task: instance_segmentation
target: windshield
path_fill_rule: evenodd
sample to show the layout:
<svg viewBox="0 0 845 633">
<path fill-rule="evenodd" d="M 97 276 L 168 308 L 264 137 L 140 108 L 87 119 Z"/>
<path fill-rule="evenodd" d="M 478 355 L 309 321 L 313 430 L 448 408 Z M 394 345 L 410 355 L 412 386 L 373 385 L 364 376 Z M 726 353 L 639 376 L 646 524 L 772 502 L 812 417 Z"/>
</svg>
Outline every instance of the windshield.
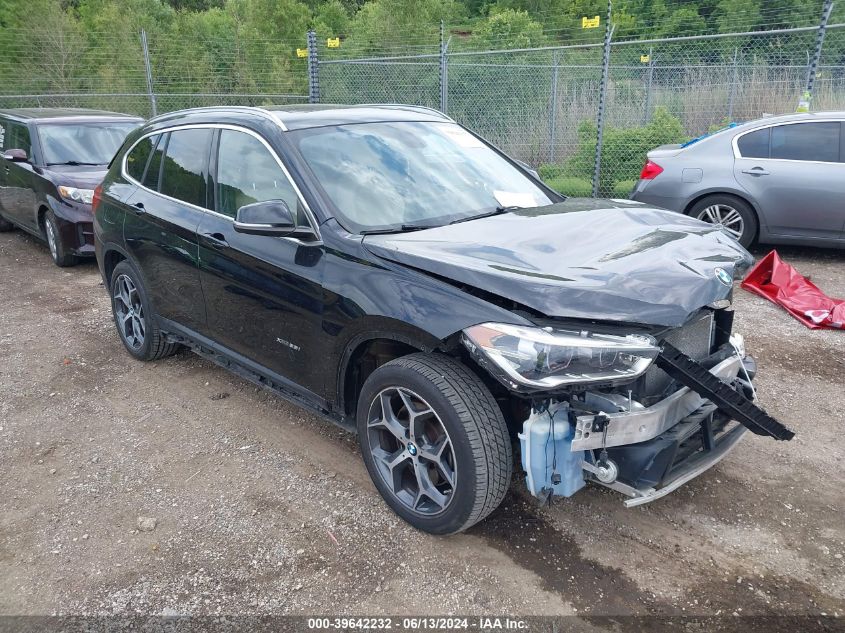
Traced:
<svg viewBox="0 0 845 633">
<path fill-rule="evenodd" d="M 346 229 L 355 233 L 439 225 L 493 212 L 500 208 L 545 206 L 553 202 L 537 184 L 495 151 L 455 123 L 407 122 L 383 122 L 332 126 L 303 130 L 294 134 L 300 152 L 339 213 L 338 219 Z"/>
<path fill-rule="evenodd" d="M 67 164 L 107 165 L 117 150 L 131 131 L 139 127 L 140 123 L 136 122 L 127 123 L 121 122 L 98 122 L 94 123 L 52 124 L 40 125 L 38 129 L 45 165 Z"/>
</svg>

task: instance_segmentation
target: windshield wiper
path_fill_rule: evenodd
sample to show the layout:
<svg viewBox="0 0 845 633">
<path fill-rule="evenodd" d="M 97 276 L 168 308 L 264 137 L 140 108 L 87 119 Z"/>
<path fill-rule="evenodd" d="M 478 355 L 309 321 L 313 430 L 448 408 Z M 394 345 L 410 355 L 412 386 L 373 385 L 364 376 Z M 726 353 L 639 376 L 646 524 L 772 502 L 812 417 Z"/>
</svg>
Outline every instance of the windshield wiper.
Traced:
<svg viewBox="0 0 845 633">
<path fill-rule="evenodd" d="M 409 232 L 434 228 L 442 225 L 430 224 L 425 225 L 421 224 L 403 224 L 399 226 L 380 229 L 376 229 L 360 231 L 361 236 L 362 235 L 393 234 L 398 233 Z"/>
<path fill-rule="evenodd" d="M 449 223 L 451 225 L 497 215 L 508 213 L 522 207 L 514 206 L 499 206 L 491 211 L 455 220 Z"/>
<path fill-rule="evenodd" d="M 49 162 L 45 164 L 48 166 L 60 165 L 75 166 L 96 166 L 105 165 L 105 163 L 83 162 L 72 160 L 71 161 L 53 162 Z"/>
</svg>

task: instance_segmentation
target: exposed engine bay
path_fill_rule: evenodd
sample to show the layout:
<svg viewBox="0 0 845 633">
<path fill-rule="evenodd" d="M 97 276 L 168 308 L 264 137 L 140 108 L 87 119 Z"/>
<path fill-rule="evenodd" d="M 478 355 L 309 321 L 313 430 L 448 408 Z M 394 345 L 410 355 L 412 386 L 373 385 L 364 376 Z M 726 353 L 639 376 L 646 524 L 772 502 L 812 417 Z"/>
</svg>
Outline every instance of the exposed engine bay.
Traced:
<svg viewBox="0 0 845 633">
<path fill-rule="evenodd" d="M 527 486 L 532 495 L 546 501 L 553 495 L 569 497 L 592 481 L 627 495 L 626 507 L 644 504 L 664 496 L 709 469 L 728 454 L 747 431 L 781 440 L 791 440 L 793 433 L 757 406 L 753 382 L 757 364 L 745 352 L 742 337 L 730 334 L 729 312 L 705 310 L 681 329 L 670 330 L 659 344 L 660 352 L 651 368 L 632 384 L 596 389 L 577 390 L 534 402 L 519 436 Z M 717 319 L 728 327 L 716 328 Z"/>
</svg>

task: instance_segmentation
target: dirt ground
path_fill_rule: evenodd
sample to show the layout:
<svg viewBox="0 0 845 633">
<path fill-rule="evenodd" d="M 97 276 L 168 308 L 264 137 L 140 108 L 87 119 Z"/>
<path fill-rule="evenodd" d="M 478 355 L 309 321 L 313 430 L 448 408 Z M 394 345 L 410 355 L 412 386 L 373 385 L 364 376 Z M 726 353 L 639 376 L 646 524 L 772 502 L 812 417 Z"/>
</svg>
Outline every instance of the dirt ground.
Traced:
<svg viewBox="0 0 845 633">
<path fill-rule="evenodd" d="M 737 288 L 737 326 L 760 365 L 758 388 L 764 406 L 798 433 L 794 441 L 783 443 L 750 435 L 721 464 L 668 497 L 644 507 L 624 509 L 620 495 L 594 486 L 544 509 L 528 496 L 518 475 L 502 508 L 465 534 L 441 539 L 416 532 L 388 511 L 370 482 L 353 437 L 186 351 L 160 362 L 141 364 L 125 354 L 112 324 L 108 298 L 93 263 L 58 270 L 50 261 L 45 247 L 17 231 L 0 238 L 0 614 L 458 614 L 575 615 L 587 624 L 596 615 L 827 615 L 845 619 L 845 477 L 842 466 L 845 453 L 845 332 L 809 331 L 777 308 Z M 833 296 L 845 296 L 845 252 L 784 248 L 781 255 Z M 154 530 L 139 531 L 138 517 L 155 518 Z"/>
</svg>

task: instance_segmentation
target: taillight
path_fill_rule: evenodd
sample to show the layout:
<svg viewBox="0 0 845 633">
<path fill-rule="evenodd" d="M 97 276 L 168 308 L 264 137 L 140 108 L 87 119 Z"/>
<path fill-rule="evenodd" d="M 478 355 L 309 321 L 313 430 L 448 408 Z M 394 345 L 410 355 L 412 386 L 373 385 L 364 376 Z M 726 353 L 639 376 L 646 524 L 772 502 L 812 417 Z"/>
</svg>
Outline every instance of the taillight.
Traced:
<svg viewBox="0 0 845 633">
<path fill-rule="evenodd" d="M 645 180 L 653 179 L 661 173 L 663 172 L 663 168 L 650 160 L 647 160 L 642 170 L 640 175 L 640 179 Z"/>
<path fill-rule="evenodd" d="M 92 200 L 92 212 L 95 213 L 97 212 L 97 209 L 101 201 L 102 188 L 102 184 L 99 184 L 94 190 Z"/>
</svg>

